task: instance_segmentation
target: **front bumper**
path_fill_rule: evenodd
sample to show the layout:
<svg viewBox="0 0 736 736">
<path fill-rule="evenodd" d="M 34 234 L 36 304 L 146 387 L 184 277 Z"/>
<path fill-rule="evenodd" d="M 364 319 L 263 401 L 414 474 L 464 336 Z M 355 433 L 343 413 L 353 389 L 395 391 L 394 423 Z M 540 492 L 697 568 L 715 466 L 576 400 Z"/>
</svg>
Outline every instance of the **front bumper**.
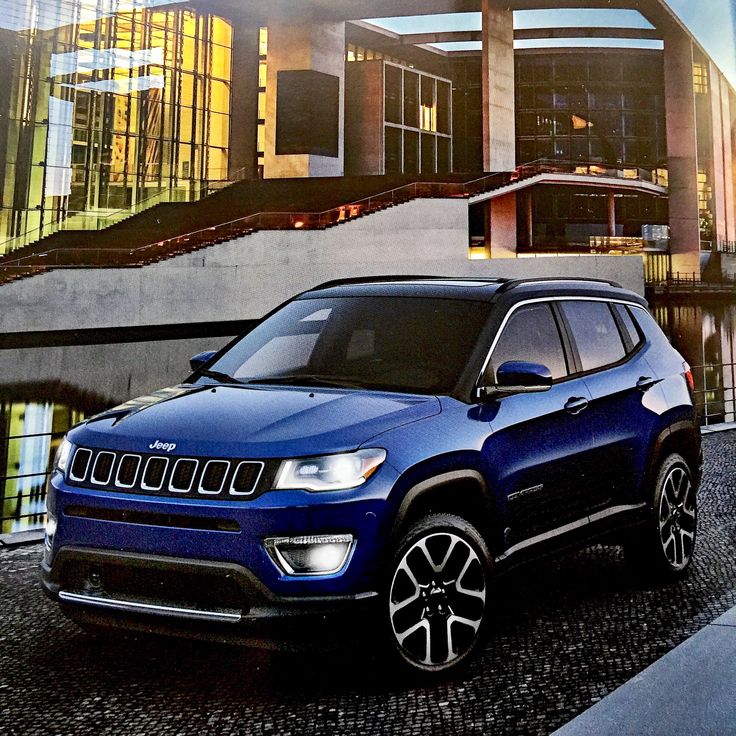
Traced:
<svg viewBox="0 0 736 736">
<path fill-rule="evenodd" d="M 53 566 L 44 561 L 41 566 L 41 585 L 45 593 L 60 604 L 65 616 L 82 625 L 130 630 L 135 632 L 165 634 L 266 646 L 314 644 L 321 629 L 331 641 L 339 632 L 339 620 L 352 621 L 372 612 L 379 595 L 371 591 L 352 595 L 332 595 L 287 597 L 273 594 L 246 567 L 236 564 L 63 546 L 56 555 Z M 303 626 L 292 626 L 297 618 Z M 96 585 L 89 585 L 93 575 Z"/>
<path fill-rule="evenodd" d="M 59 474 L 52 476 L 47 508 L 57 521 L 56 533 L 45 553 L 41 576 L 43 588 L 71 617 L 83 623 L 164 629 L 206 627 L 234 633 L 264 622 L 305 617 L 323 619 L 340 609 L 365 609 L 377 596 L 382 560 L 390 529 L 387 497 L 394 479 L 390 471 L 355 490 L 320 494 L 277 490 L 248 501 L 155 497 L 94 490 L 67 485 Z M 346 565 L 335 574 L 303 576 L 286 574 L 276 565 L 264 546 L 265 538 L 350 533 L 356 541 Z"/>
</svg>

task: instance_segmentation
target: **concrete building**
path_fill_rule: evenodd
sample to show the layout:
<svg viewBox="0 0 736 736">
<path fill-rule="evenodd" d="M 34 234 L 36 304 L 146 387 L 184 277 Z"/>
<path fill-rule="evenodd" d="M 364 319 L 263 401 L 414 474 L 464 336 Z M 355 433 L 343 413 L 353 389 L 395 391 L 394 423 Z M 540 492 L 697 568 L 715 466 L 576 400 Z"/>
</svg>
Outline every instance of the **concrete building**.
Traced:
<svg viewBox="0 0 736 736">
<path fill-rule="evenodd" d="M 0 265 L 6 278 L 60 265 L 137 267 L 167 255 L 163 270 L 177 268 L 188 251 L 248 237 L 255 230 L 293 229 L 296 247 L 304 250 L 359 247 L 373 270 L 388 268 L 374 241 L 354 241 L 361 229 L 342 227 L 329 236 L 321 230 L 394 205 L 397 232 L 429 232 L 406 201 L 432 197 L 439 213 L 462 203 L 461 227 L 440 255 L 425 247 L 405 268 L 434 273 L 443 262 L 462 272 L 465 261 L 556 254 L 643 254 L 663 272 L 701 276 L 701 248 L 736 242 L 735 183 L 736 93 L 712 59 L 663 0 L 569 0 L 568 7 L 637 10 L 646 27 L 514 28 L 514 11 L 557 7 L 547 0 L 326 1 L 288 2 L 284 0 L 96 3 L 28 1 L 0 22 L 0 52 L 6 72 L 0 82 Z M 443 14 L 452 12 L 481 12 L 481 30 L 399 34 L 365 18 Z M 41 277 L 0 287 L 0 301 L 47 302 Z M 106 278 L 97 271 L 66 269 L 64 294 L 99 291 Z M 558 46 L 578 39 L 646 41 L 652 48 L 581 48 Z M 555 49 L 514 49 L 515 41 L 554 39 Z M 242 247 L 237 265 L 247 271 L 254 248 Z M 447 51 L 446 43 L 480 43 L 476 50 Z M 550 272 L 569 273 L 569 261 L 547 264 Z M 316 279 L 337 274 L 328 269 L 311 274 Z M 223 230 L 232 220 L 244 226 Z"/>
</svg>

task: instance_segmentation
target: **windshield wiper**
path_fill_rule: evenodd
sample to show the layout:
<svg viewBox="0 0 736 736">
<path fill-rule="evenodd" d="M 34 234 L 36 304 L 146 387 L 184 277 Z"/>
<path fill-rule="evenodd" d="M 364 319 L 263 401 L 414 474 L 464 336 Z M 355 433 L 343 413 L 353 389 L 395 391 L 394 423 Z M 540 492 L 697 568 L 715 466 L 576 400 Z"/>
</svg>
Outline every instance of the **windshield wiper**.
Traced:
<svg viewBox="0 0 736 736">
<path fill-rule="evenodd" d="M 339 377 L 323 376 L 312 374 L 295 374 L 251 379 L 244 382 L 249 385 L 262 384 L 311 385 L 319 385 L 328 387 L 347 388 L 364 388 L 364 386 L 358 383 L 343 379 Z"/>
<path fill-rule="evenodd" d="M 211 378 L 225 384 L 241 384 L 244 383 L 226 373 L 218 371 L 204 370 L 198 374 L 202 377 L 206 377 Z"/>
</svg>

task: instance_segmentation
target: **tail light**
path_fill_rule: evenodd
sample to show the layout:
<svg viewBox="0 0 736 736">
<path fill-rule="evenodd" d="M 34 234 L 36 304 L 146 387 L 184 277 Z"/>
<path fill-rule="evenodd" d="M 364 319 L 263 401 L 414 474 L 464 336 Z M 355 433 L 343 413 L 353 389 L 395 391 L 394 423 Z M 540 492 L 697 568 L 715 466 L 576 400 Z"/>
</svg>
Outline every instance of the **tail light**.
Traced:
<svg viewBox="0 0 736 736">
<path fill-rule="evenodd" d="M 682 374 L 685 379 L 690 393 L 693 394 L 695 387 L 693 374 L 691 368 L 687 362 L 683 362 L 683 372 Z"/>
</svg>

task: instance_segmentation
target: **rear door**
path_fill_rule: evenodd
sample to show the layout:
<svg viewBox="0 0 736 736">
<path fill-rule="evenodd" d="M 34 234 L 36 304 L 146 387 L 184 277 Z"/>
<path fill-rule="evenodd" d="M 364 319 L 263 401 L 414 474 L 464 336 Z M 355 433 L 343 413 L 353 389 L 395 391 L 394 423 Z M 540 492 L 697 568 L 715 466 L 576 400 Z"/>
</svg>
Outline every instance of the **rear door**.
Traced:
<svg viewBox="0 0 736 736">
<path fill-rule="evenodd" d="M 496 400 L 496 412 L 491 421 L 492 434 L 484 454 L 491 487 L 499 489 L 506 506 L 506 529 L 505 538 L 507 550 L 546 538 L 566 525 L 581 526 L 587 524 L 587 501 L 593 470 L 594 439 L 586 413 L 591 398 L 584 379 L 572 377 L 573 367 L 565 349 L 558 319 L 550 302 L 534 302 L 517 307 L 509 317 L 492 352 L 485 379 L 488 384 L 495 384 L 495 372 L 504 362 L 517 360 L 546 364 L 552 374 L 555 383 L 548 392 L 512 395 Z"/>
<path fill-rule="evenodd" d="M 651 444 L 646 440 L 654 430 L 657 419 L 656 403 L 647 399 L 658 392 L 657 381 L 642 351 L 644 342 L 625 305 L 583 299 L 560 302 L 560 313 L 572 339 L 577 361 L 591 398 L 588 414 L 595 439 L 594 465 L 595 473 L 589 488 L 588 508 L 590 515 L 629 504 L 637 498 L 640 479 L 636 470 L 642 466 L 643 460 L 640 456 Z"/>
</svg>

